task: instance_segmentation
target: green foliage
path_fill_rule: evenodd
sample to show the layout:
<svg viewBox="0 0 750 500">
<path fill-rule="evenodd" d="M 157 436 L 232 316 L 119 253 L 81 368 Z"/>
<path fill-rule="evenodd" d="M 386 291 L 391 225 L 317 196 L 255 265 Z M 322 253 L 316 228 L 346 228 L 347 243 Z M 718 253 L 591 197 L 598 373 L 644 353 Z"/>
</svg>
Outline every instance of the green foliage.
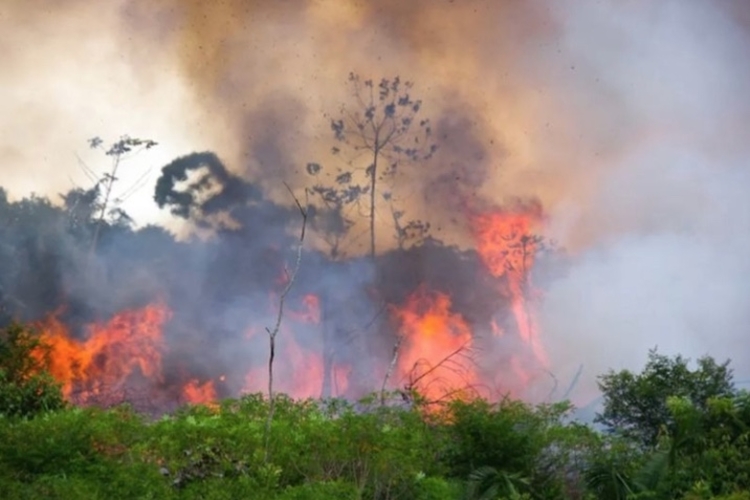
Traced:
<svg viewBox="0 0 750 500">
<path fill-rule="evenodd" d="M 360 497 L 355 485 L 342 482 L 325 482 L 308 483 L 286 489 L 276 497 L 280 500 L 356 500 Z"/>
<path fill-rule="evenodd" d="M 148 420 L 126 406 L 103 410 L 65 407 L 30 418 L 0 417 L 0 489 L 7 498 L 114 499 L 129 498 L 226 500 L 240 498 L 266 499 L 417 500 L 470 499 L 747 500 L 750 482 L 750 394 L 742 392 L 728 396 L 712 397 L 700 404 L 687 395 L 666 397 L 667 422 L 654 447 L 644 447 L 642 441 L 625 433 L 600 433 L 585 424 L 567 421 L 569 404 L 533 406 L 507 399 L 494 404 L 483 400 L 455 401 L 436 411 L 417 404 L 408 407 L 381 405 L 377 394 L 356 403 L 336 399 L 297 401 L 283 395 L 275 396 L 275 419 L 270 434 L 268 459 L 264 447 L 264 426 L 270 403 L 261 393 L 227 400 L 216 406 L 187 406 L 157 420 Z M 36 372 L 44 367 L 44 355 L 27 356 L 40 346 L 28 331 L 17 327 L 4 345 L 3 356 L 26 353 L 27 358 L 12 359 L 4 367 L 14 380 L 27 380 L 19 373 Z"/>
<path fill-rule="evenodd" d="M 46 370 L 49 366 L 49 350 L 39 337 L 19 324 L 14 323 L 0 332 L 0 416 L 31 416 L 41 412 L 58 409 L 65 406 L 60 386 L 49 375 Z"/>
<path fill-rule="evenodd" d="M 470 497 L 481 498 L 500 494 L 511 495 L 530 493 L 539 498 L 559 498 L 573 490 L 566 483 L 571 480 L 572 467 L 581 454 L 586 453 L 592 443 L 590 429 L 577 425 L 566 426 L 561 422 L 571 409 L 567 403 L 533 408 L 523 403 L 506 399 L 495 404 L 480 399 L 471 401 L 454 401 L 449 407 L 447 414 L 448 425 L 444 426 L 444 445 L 440 459 L 448 468 L 446 473 L 449 477 L 460 478 L 467 481 L 467 492 Z"/>
<path fill-rule="evenodd" d="M 697 362 L 697 368 L 692 371 L 688 365 L 690 361 L 680 356 L 670 358 L 651 349 L 645 369 L 639 375 L 626 370 L 618 372 L 611 371 L 599 378 L 599 387 L 604 396 L 604 411 L 597 415 L 595 421 L 604 425 L 611 431 L 615 431 L 646 447 L 653 447 L 657 445 L 660 434 L 674 432 L 674 421 L 667 405 L 667 399 L 672 396 L 685 397 L 699 408 L 705 409 L 710 398 L 716 397 L 731 396 L 734 390 L 729 362 L 719 364 L 711 357 L 700 358 Z"/>
<path fill-rule="evenodd" d="M 597 449 L 588 457 L 584 470 L 584 478 L 586 489 L 594 494 L 595 498 L 618 500 L 625 500 L 635 493 L 632 479 L 636 474 L 642 458 L 641 454 L 635 449 L 631 443 L 619 437 L 615 437 L 607 439 L 602 439 L 601 447 Z"/>
<path fill-rule="evenodd" d="M 451 425 L 447 429 L 449 443 L 446 453 L 446 461 L 450 467 L 450 473 L 458 477 L 467 478 L 473 471 L 482 467 L 489 467 L 509 473 L 529 474 L 533 468 L 536 458 L 544 443 L 539 439 L 541 422 L 529 407 L 520 402 L 506 400 L 496 405 L 483 400 L 475 400 L 469 402 L 457 401 L 452 403 L 450 409 Z"/>
<path fill-rule="evenodd" d="M 457 481 L 450 481 L 441 477 L 418 477 L 413 486 L 411 498 L 415 500 L 444 500 L 457 499 L 461 498 L 464 489 L 463 484 Z"/>
<path fill-rule="evenodd" d="M 675 433 L 671 440 L 671 465 L 673 470 L 666 487 L 673 491 L 688 491 L 701 483 L 710 493 L 716 495 L 729 495 L 738 490 L 750 490 L 750 417 L 747 412 L 748 393 L 742 392 L 734 397 L 711 398 L 703 409 L 685 398 L 674 398 L 670 400 L 669 407 L 675 422 Z"/>
<path fill-rule="evenodd" d="M 467 487 L 467 498 L 471 500 L 490 500 L 495 499 L 501 496 L 504 498 L 520 498 L 520 489 L 528 489 L 529 485 L 529 481 L 518 474 L 510 474 L 506 472 L 500 471 L 492 467 L 483 466 L 473 471 L 469 476 Z"/>
</svg>

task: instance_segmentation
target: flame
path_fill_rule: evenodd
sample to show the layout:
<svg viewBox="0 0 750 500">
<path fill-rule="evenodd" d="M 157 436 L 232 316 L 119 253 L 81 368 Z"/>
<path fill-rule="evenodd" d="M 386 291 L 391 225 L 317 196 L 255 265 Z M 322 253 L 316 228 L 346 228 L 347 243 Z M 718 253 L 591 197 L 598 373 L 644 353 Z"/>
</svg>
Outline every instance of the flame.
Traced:
<svg viewBox="0 0 750 500">
<path fill-rule="evenodd" d="M 475 367 L 468 356 L 472 345 L 472 331 L 462 315 L 451 311 L 451 298 L 446 294 L 429 290 L 425 286 L 421 286 L 410 295 L 402 307 L 391 307 L 392 316 L 400 323 L 401 344 L 399 350 L 397 364 L 398 372 L 401 377 L 408 380 L 408 387 L 416 389 L 429 400 L 435 401 L 472 386 L 476 381 Z"/>
<path fill-rule="evenodd" d="M 401 305 L 390 305 L 391 318 L 398 328 L 400 340 L 394 367 L 395 379 L 432 401 L 460 397 L 487 381 L 489 375 L 506 388 L 523 388 L 533 381 L 535 369 L 547 367 L 547 358 L 533 311 L 538 294 L 531 283 L 531 272 L 541 241 L 532 235 L 541 223 L 541 211 L 531 209 L 498 210 L 474 214 L 470 220 L 481 260 L 507 298 L 517 328 L 493 319 L 487 325 L 498 345 L 511 345 L 518 338 L 528 349 L 507 348 L 501 365 L 479 365 L 470 356 L 478 341 L 467 319 L 455 309 L 450 294 L 420 285 Z M 139 380 L 152 391 L 165 389 L 162 356 L 167 351 L 161 330 L 172 314 L 164 304 L 156 303 L 140 309 L 122 311 L 105 323 L 87 325 L 84 340 L 74 339 L 55 313 L 40 324 L 44 339 L 52 348 L 51 374 L 62 383 L 65 396 L 78 405 L 127 400 L 127 392 Z M 274 368 L 274 390 L 298 398 L 316 398 L 322 395 L 344 395 L 349 389 L 352 366 L 335 362 L 333 346 L 321 344 L 326 328 L 320 297 L 314 294 L 300 296 L 292 294 L 287 297 L 276 341 Z M 175 385 L 170 385 L 174 399 L 193 404 L 210 405 L 218 400 L 217 383 L 225 383 L 226 375 L 205 379 L 188 373 Z M 243 392 L 265 392 L 268 387 L 268 365 L 260 357 L 240 368 L 245 374 Z M 248 325 L 248 340 L 267 348 L 267 331 L 259 325 Z M 276 318 L 281 297 L 277 291 L 269 294 L 268 311 Z"/>
<path fill-rule="evenodd" d="M 199 404 L 208 405 L 215 402 L 218 399 L 214 383 L 211 379 L 202 384 L 196 379 L 192 379 L 183 387 L 182 392 L 183 399 L 189 403 L 194 404 Z"/>
<path fill-rule="evenodd" d="M 531 275 L 540 241 L 533 233 L 541 225 L 542 219 L 541 211 L 537 206 L 502 210 L 496 210 L 472 216 L 472 227 L 476 242 L 476 247 L 482 261 L 491 274 L 498 279 L 504 278 L 507 293 L 511 302 L 511 309 L 515 319 L 519 336 L 531 349 L 537 362 L 545 368 L 548 364 L 548 358 L 540 338 L 538 325 L 532 310 L 540 294 L 533 286 Z M 506 334 L 494 321 L 492 331 L 497 335 Z M 516 359 L 514 369 L 519 374 L 524 371 Z M 528 374 L 524 372 L 523 378 L 527 378 Z"/>
<path fill-rule="evenodd" d="M 321 397 L 326 367 L 321 353 L 305 347 L 305 335 L 314 334 L 313 329 L 321 324 L 320 298 L 312 293 L 303 296 L 298 307 L 291 303 L 284 311 L 284 319 L 276 338 L 274 369 L 274 392 L 282 392 L 296 398 L 312 398 Z M 268 387 L 268 365 L 251 368 L 246 375 L 242 392 L 265 392 Z M 331 376 L 332 389 L 337 395 L 345 392 L 348 386 L 349 367 L 333 364 Z M 261 329 L 251 328 L 246 337 L 251 339 L 256 338 Z M 275 314 L 278 306 L 278 296 L 272 295 L 271 306 Z"/>
<path fill-rule="evenodd" d="M 162 354 L 164 347 L 162 327 L 172 313 L 163 304 L 152 304 L 141 309 L 129 310 L 118 313 L 105 324 L 92 324 L 87 327 L 88 339 L 78 340 L 71 337 L 68 330 L 55 314 L 38 324 L 42 338 L 51 348 L 51 361 L 50 372 L 63 386 L 63 392 L 66 398 L 81 404 L 108 399 L 114 394 L 125 390 L 130 378 L 138 373 L 147 379 L 158 382 L 162 380 Z"/>
<path fill-rule="evenodd" d="M 308 294 L 303 297 L 302 302 L 303 308 L 299 310 L 290 309 L 289 314 L 290 318 L 297 322 L 311 324 L 319 324 L 321 320 L 320 299 L 315 294 Z"/>
</svg>

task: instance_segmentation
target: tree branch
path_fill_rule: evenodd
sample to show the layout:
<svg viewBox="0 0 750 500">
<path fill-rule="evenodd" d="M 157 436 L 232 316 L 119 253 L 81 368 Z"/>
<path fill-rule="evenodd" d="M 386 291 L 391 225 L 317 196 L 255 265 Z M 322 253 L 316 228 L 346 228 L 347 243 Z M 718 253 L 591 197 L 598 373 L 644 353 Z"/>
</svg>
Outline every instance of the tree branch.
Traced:
<svg viewBox="0 0 750 500">
<path fill-rule="evenodd" d="M 302 223 L 294 267 L 291 273 L 286 270 L 288 278 L 287 283 L 280 295 L 276 321 L 273 329 L 265 328 L 269 335 L 268 387 L 269 407 L 269 411 L 265 425 L 264 454 L 264 462 L 268 462 L 269 454 L 270 432 L 275 409 L 275 398 L 273 390 L 273 365 L 275 357 L 275 341 L 280 329 L 283 317 L 285 301 L 296 279 L 301 264 L 303 247 L 308 216 L 307 210 L 303 208 L 297 197 L 293 193 L 288 184 L 284 183 L 294 200 L 300 212 L 302 219 Z"/>
</svg>

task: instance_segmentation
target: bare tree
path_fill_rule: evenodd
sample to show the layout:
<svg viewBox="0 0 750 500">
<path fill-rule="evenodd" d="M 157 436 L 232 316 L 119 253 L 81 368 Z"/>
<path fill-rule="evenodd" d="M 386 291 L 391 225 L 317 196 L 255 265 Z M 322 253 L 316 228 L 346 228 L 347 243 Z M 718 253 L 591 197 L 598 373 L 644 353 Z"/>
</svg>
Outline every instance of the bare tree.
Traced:
<svg viewBox="0 0 750 500">
<path fill-rule="evenodd" d="M 401 80 L 398 76 L 375 83 L 371 80 L 362 81 L 358 75 L 351 73 L 349 77 L 355 103 L 354 108 L 342 107 L 340 118 L 331 120 L 331 126 L 337 145 L 332 148 L 333 155 L 340 155 L 343 147 L 348 148 L 350 170 L 339 169 L 335 176 L 335 187 L 324 188 L 318 187 L 312 189 L 328 203 L 338 204 L 340 208 L 359 201 L 363 195 L 369 194 L 369 204 L 367 214 L 369 221 L 369 255 L 374 259 L 377 249 L 375 233 L 379 195 L 389 202 L 392 198 L 392 193 L 382 188 L 394 176 L 403 162 L 416 162 L 430 159 L 437 149 L 437 145 L 431 142 L 431 127 L 428 119 L 417 120 L 422 104 L 421 100 L 414 100 L 410 94 L 413 83 Z M 308 173 L 316 175 L 322 170 L 318 164 L 308 164 Z M 365 161 L 364 177 L 356 165 L 361 161 Z"/>
<path fill-rule="evenodd" d="M 387 385 L 397 364 L 400 351 L 400 347 L 403 341 L 403 336 L 399 335 L 394 345 L 392 353 L 392 357 L 385 374 L 381 388 L 380 395 L 381 405 L 385 405 L 386 393 Z"/>
<path fill-rule="evenodd" d="M 103 141 L 98 137 L 93 138 L 88 141 L 91 149 L 100 149 L 104 151 L 106 155 L 112 158 L 110 170 L 100 178 L 96 180 L 96 187 L 97 191 L 103 186 L 103 198 L 100 204 L 99 214 L 95 222 L 94 228 L 94 232 L 91 243 L 91 253 L 95 251 L 99 236 L 101 227 L 108 212 L 110 212 L 110 206 L 114 183 L 118 180 L 117 175 L 123 161 L 158 144 L 154 140 L 132 138 L 125 135 L 105 149 L 103 146 Z M 137 187 L 138 181 L 135 185 L 130 187 L 127 191 L 132 191 Z M 118 215 L 123 216 L 122 211 Z"/>
<path fill-rule="evenodd" d="M 387 188 L 403 163 L 415 163 L 430 159 L 438 148 L 431 140 L 431 127 L 428 119 L 416 120 L 423 103 L 411 97 L 412 83 L 396 77 L 375 83 L 371 80 L 362 81 L 358 75 L 350 73 L 349 78 L 354 100 L 353 106 L 341 106 L 340 117 L 330 120 L 336 144 L 331 150 L 335 156 L 346 157 L 345 166 L 329 172 L 318 163 L 307 164 L 307 173 L 322 179 L 307 191 L 321 201 L 322 207 L 314 214 L 312 225 L 329 245 L 331 257 L 335 259 L 345 256 L 341 243 L 355 225 L 355 217 L 361 215 L 362 201 L 369 198 L 365 215 L 369 220 L 369 255 L 374 260 L 377 252 L 376 233 L 377 209 L 380 198 L 389 204 L 399 247 L 403 248 L 408 240 L 419 240 L 429 231 L 429 224 L 418 221 L 404 221 L 404 212 L 395 208 L 393 192 Z M 394 359 L 398 354 L 399 343 L 394 348 Z M 376 316 L 385 308 L 383 304 Z"/>
<path fill-rule="evenodd" d="M 269 409 L 265 426 L 265 441 L 264 459 L 267 463 L 269 455 L 270 432 L 275 409 L 275 397 L 273 387 L 273 366 L 275 358 L 275 342 L 281 326 L 283 317 L 285 300 L 293 286 L 300 268 L 308 215 L 307 209 L 302 206 L 287 184 L 287 188 L 292 195 L 302 217 L 302 224 L 297 249 L 295 262 L 291 271 L 285 268 L 286 278 L 286 284 L 280 295 L 276 321 L 273 328 L 266 328 L 269 338 L 268 382 Z"/>
</svg>

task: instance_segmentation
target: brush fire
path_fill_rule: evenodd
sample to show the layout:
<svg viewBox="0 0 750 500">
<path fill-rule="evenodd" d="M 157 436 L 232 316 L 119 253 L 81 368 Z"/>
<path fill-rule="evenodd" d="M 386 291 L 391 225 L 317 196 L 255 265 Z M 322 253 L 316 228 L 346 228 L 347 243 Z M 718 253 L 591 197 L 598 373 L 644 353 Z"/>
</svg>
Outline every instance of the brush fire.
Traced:
<svg viewBox="0 0 750 500">
<path fill-rule="evenodd" d="M 458 268 L 432 271 L 428 282 L 406 276 L 397 293 L 387 290 L 368 290 L 370 315 L 351 317 L 333 309 L 350 307 L 359 297 L 326 296 L 316 281 L 303 273 L 283 313 L 276 355 L 275 390 L 299 398 L 328 396 L 357 398 L 377 389 L 387 380 L 388 389 L 416 390 L 429 401 L 437 402 L 467 394 L 478 394 L 495 398 L 508 394 L 522 397 L 526 385 L 546 369 L 546 356 L 532 310 L 540 296 L 531 283 L 539 238 L 532 236 L 541 223 L 538 212 L 494 209 L 471 217 L 477 252 L 464 252 L 437 244 L 392 252 L 402 266 L 410 266 L 408 255 L 414 251 L 450 255 Z M 289 278 L 273 280 L 254 319 L 251 313 L 235 333 L 206 345 L 206 334 L 180 339 L 171 323 L 179 319 L 180 309 L 170 306 L 169 300 L 161 297 L 140 308 L 119 310 L 108 318 L 84 324 L 76 334 L 63 322 L 64 307 L 35 323 L 51 350 L 51 373 L 63 386 L 65 396 L 76 404 L 106 406 L 127 401 L 146 409 L 168 409 L 184 403 L 204 404 L 250 392 L 262 392 L 268 387 L 267 348 L 269 322 L 279 306 L 280 290 Z M 478 314 L 475 301 L 455 300 L 453 295 L 466 293 L 465 286 L 459 284 L 451 291 L 452 274 L 465 272 L 477 291 L 487 295 Z M 219 352 L 229 347 L 254 354 L 228 364 L 208 366 L 200 362 L 211 350 Z"/>
<path fill-rule="evenodd" d="M 641 365 L 643 353 L 654 347 L 696 358 L 705 354 L 732 358 L 746 379 L 747 345 L 750 211 L 746 98 L 748 31 L 747 1 L 683 2 L 476 1 L 284 2 L 229 0 L 213 3 L 188 0 L 45 3 L 45 9 L 11 0 L 0 9 L 0 45 L 10 56 L 0 77 L 4 89 L 0 208 L 0 328 L 13 320 L 35 325 L 52 348 L 52 372 L 74 404 L 108 406 L 125 400 L 154 413 L 269 389 L 269 333 L 276 330 L 273 389 L 299 398 L 338 397 L 354 399 L 381 390 L 416 392 L 433 403 L 477 394 L 494 400 L 506 395 L 536 402 L 568 398 L 581 407 L 598 398 L 597 375 L 613 367 Z"/>
</svg>

